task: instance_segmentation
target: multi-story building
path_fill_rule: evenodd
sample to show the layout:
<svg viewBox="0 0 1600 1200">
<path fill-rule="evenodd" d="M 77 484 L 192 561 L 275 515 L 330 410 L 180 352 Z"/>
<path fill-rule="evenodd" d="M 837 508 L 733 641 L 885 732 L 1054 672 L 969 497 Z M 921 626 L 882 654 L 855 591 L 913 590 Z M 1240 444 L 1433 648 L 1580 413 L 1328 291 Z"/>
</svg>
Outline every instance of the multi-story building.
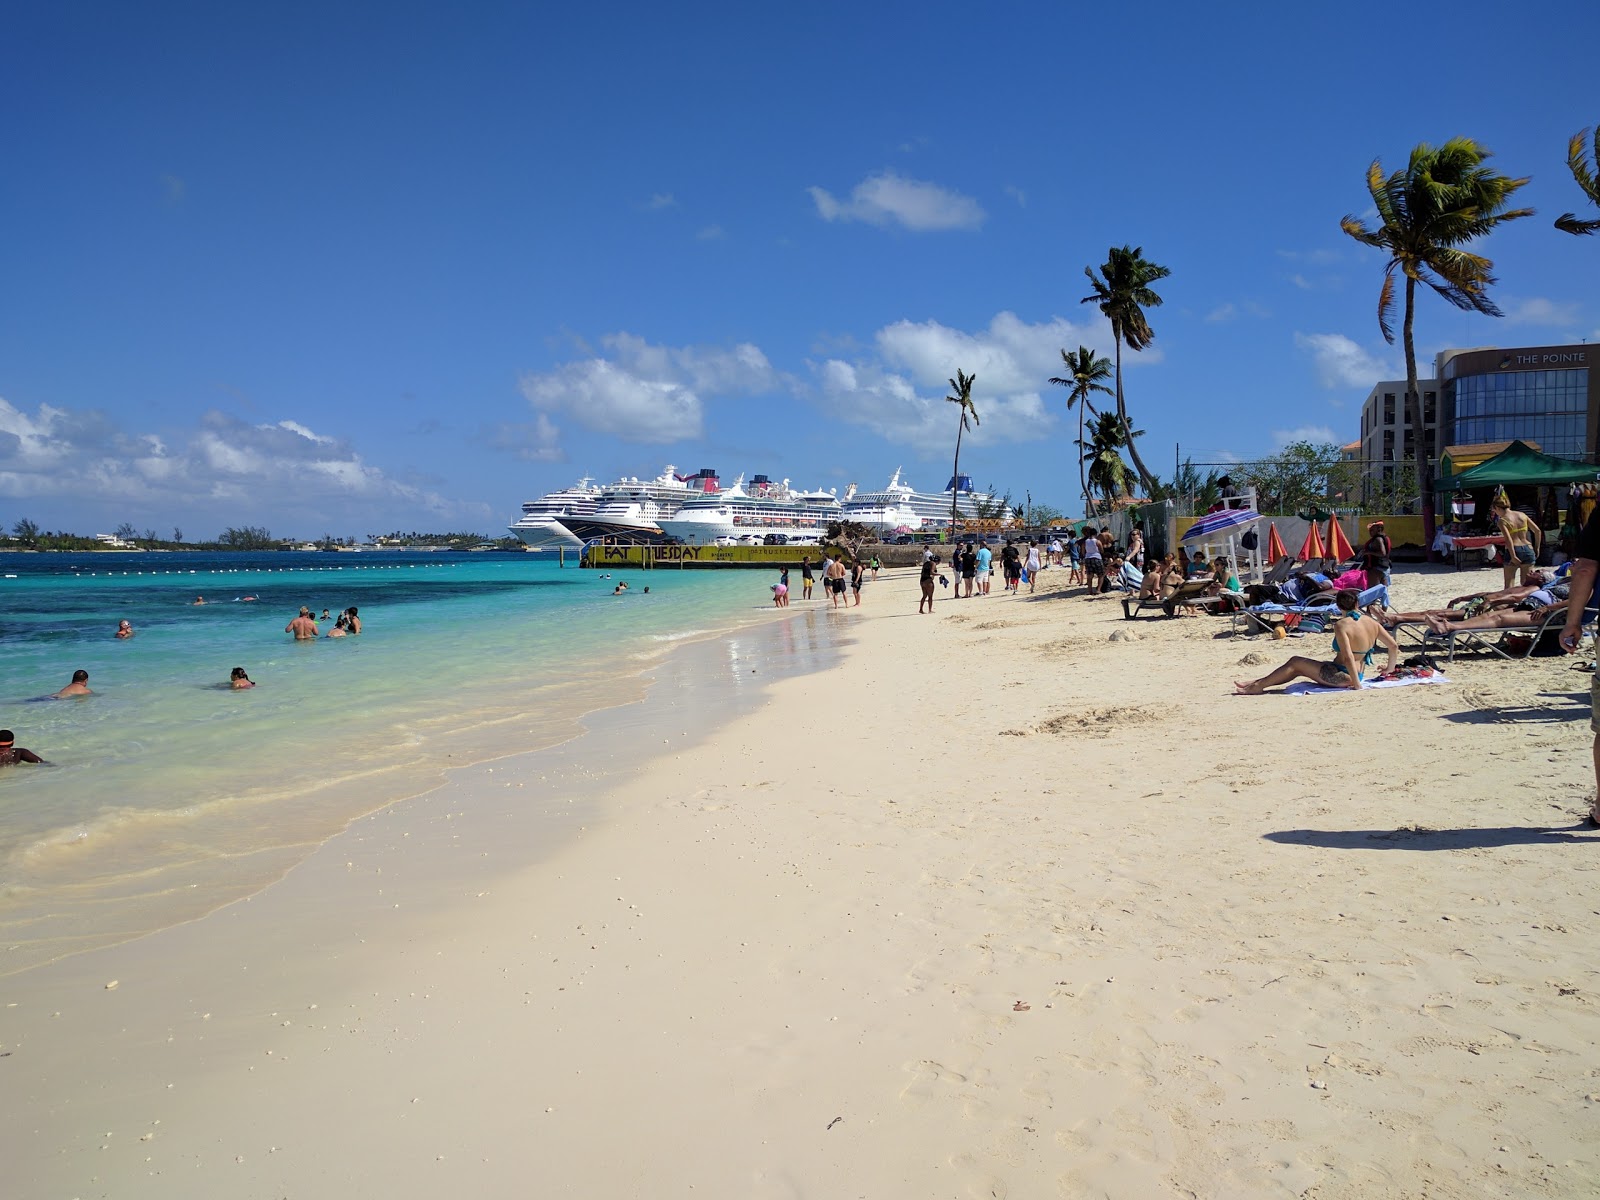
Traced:
<svg viewBox="0 0 1600 1200">
<path fill-rule="evenodd" d="M 1406 382 L 1402 380 L 1379 382 L 1374 387 L 1362 405 L 1359 458 L 1364 462 L 1363 477 L 1370 487 L 1394 476 L 1397 464 L 1416 456 L 1416 443 L 1405 398 Z M 1436 379 L 1418 379 L 1417 389 L 1422 401 L 1424 431 L 1429 452 L 1436 459 L 1443 444 L 1438 437 L 1439 425 L 1438 383 Z"/>
<path fill-rule="evenodd" d="M 1556 456 L 1600 461 L 1600 369 L 1589 353 L 1596 348 L 1580 345 L 1454 350 L 1440 351 L 1434 362 L 1434 378 L 1418 380 L 1428 452 L 1433 463 L 1447 447 L 1504 443 L 1518 438 Z M 1395 472 L 1396 465 L 1415 456 L 1417 446 L 1405 404 L 1405 381 L 1383 381 L 1372 389 L 1362 407 L 1360 441 L 1365 478 L 1370 486 Z"/>
<path fill-rule="evenodd" d="M 1590 350 L 1595 348 L 1581 345 L 1441 351 L 1436 360 L 1436 370 L 1442 382 L 1442 417 L 1446 446 L 1506 442 L 1516 438 L 1536 445 L 1546 453 L 1571 459 L 1593 459 L 1600 448 L 1600 371 L 1591 370 Z"/>
</svg>

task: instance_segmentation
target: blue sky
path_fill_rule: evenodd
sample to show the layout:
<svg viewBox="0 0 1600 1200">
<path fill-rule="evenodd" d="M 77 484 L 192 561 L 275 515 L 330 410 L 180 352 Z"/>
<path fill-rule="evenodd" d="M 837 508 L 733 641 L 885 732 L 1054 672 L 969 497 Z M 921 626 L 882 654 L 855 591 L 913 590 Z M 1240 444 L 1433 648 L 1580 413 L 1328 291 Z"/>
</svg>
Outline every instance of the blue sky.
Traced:
<svg viewBox="0 0 1600 1200">
<path fill-rule="evenodd" d="M 1199 460 L 1262 456 L 1298 433 L 1352 441 L 1370 383 L 1404 372 L 1375 325 L 1382 259 L 1338 231 L 1341 214 L 1369 212 L 1363 173 L 1374 156 L 1394 170 L 1417 141 L 1475 136 L 1509 174 L 1534 176 L 1519 198 L 1540 210 L 1490 240 L 1505 320 L 1462 315 L 1430 296 L 1418 309 L 1418 347 L 1546 344 L 1600 336 L 1600 241 L 1557 233 L 1550 221 L 1584 203 L 1564 164 L 1567 137 L 1600 121 L 1594 54 L 1600 14 L 1593 6 L 1410 5 L 1359 22 L 1320 5 L 649 5 L 179 4 L 157 3 L 33 5 L 10 13 L 0 68 L 0 521 L 101 532 L 121 522 L 200 537 L 247 522 L 290 536 L 452 528 L 498 531 L 527 499 L 575 480 L 710 466 L 826 487 L 879 487 L 900 464 L 917 487 L 936 491 L 947 479 L 956 428 L 944 381 L 959 368 L 976 374 L 980 428 L 963 442 L 962 467 L 979 482 L 1076 512 L 1077 473 L 1063 389 L 1047 386 L 1063 347 L 1113 348 L 1082 271 L 1125 242 L 1170 268 L 1152 350 L 1126 358 L 1126 392 L 1150 464 L 1170 473 L 1175 443 Z"/>
</svg>

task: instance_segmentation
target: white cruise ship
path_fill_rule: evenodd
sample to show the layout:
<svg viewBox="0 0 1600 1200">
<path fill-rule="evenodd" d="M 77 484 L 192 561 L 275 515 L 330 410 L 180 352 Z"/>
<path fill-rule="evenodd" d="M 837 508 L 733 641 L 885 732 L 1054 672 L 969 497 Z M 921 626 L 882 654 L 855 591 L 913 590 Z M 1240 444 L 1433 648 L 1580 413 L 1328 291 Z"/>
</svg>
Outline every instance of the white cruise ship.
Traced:
<svg viewBox="0 0 1600 1200">
<path fill-rule="evenodd" d="M 584 544 L 570 530 L 569 525 L 593 514 L 601 502 L 602 490 L 588 477 L 584 477 L 575 486 L 548 494 L 536 500 L 524 502 L 520 518 L 508 527 L 509 531 L 526 545 L 534 549 L 579 548 Z"/>
<path fill-rule="evenodd" d="M 584 523 L 585 537 L 626 535 L 631 538 L 661 533 L 659 521 L 673 515 L 689 500 L 717 494 L 721 488 L 715 468 L 702 468 L 693 476 L 680 476 L 675 473 L 675 466 L 668 464 L 660 476 L 646 482 L 632 477 L 620 479 L 604 488 L 601 503 Z"/>
<path fill-rule="evenodd" d="M 903 482 L 901 469 L 897 468 L 887 486 L 880 491 L 857 493 L 843 505 L 844 519 L 866 525 L 882 534 L 907 529 L 913 533 L 945 527 L 950 522 L 953 498 L 960 518 L 977 518 L 980 505 L 992 505 L 996 499 L 992 494 L 975 492 L 969 475 L 954 476 L 943 493 L 919 493 Z"/>
<path fill-rule="evenodd" d="M 643 539 L 660 536 L 659 519 L 675 512 L 688 499 L 718 492 L 717 471 L 703 467 L 695 476 L 679 477 L 670 464 L 661 476 L 647 482 L 628 476 L 602 488 L 586 477 L 576 486 L 522 504 L 522 517 L 508 529 L 531 549 L 580 549 L 593 538 L 615 536 Z"/>
<path fill-rule="evenodd" d="M 794 541 L 819 541 L 830 523 L 840 519 L 842 510 L 840 499 L 831 491 L 791 492 L 788 480 L 775 484 L 764 475 L 755 475 L 747 492 L 741 475 L 732 488 L 685 502 L 675 515 L 658 522 L 663 532 L 688 544 L 703 545 L 723 540 L 760 541 L 768 534 L 780 534 Z"/>
</svg>

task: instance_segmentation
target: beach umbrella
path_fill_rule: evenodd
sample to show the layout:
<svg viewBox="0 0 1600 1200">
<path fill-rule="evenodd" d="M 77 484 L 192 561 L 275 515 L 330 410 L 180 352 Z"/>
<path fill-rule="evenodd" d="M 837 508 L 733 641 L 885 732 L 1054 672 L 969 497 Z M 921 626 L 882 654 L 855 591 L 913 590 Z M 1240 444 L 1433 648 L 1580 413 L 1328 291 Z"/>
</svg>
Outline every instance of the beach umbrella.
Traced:
<svg viewBox="0 0 1600 1200">
<path fill-rule="evenodd" d="M 1287 551 L 1276 528 L 1275 521 L 1269 526 L 1269 537 L 1266 557 L 1267 563 L 1276 563 L 1287 556 Z"/>
<path fill-rule="evenodd" d="M 1260 519 L 1260 513 L 1248 508 L 1220 509 L 1206 514 L 1197 520 L 1184 534 L 1181 541 L 1186 544 L 1208 540 L 1220 533 L 1254 523 Z"/>
<path fill-rule="evenodd" d="M 1325 557 L 1325 552 L 1318 524 L 1312 523 L 1307 536 L 1299 552 L 1298 557 L 1300 561 L 1305 562 Z"/>
<path fill-rule="evenodd" d="M 1330 520 L 1330 524 L 1327 542 L 1328 555 L 1335 558 L 1342 563 L 1354 557 L 1354 552 L 1338 521 L 1337 516 L 1332 516 Z"/>
</svg>

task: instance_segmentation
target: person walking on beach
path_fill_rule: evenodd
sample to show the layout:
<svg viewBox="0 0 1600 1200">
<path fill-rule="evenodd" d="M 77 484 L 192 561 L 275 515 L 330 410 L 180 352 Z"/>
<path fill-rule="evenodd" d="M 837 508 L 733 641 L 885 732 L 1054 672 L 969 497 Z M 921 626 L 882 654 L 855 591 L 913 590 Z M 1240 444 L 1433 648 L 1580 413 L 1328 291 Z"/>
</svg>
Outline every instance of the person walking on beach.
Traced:
<svg viewBox="0 0 1600 1200">
<path fill-rule="evenodd" d="M 292 633 L 296 641 L 313 640 L 319 637 L 319 631 L 309 608 L 302 606 L 297 617 L 293 618 L 285 627 L 285 632 Z"/>
<path fill-rule="evenodd" d="M 24 763 L 51 765 L 29 749 L 15 746 L 15 734 L 10 729 L 0 729 L 0 767 Z"/>
<path fill-rule="evenodd" d="M 1334 661 L 1327 662 L 1296 655 L 1276 670 L 1257 680 L 1236 682 L 1236 695 L 1260 695 L 1269 688 L 1284 685 L 1296 679 L 1305 679 L 1324 687 L 1361 690 L 1365 670 L 1371 664 L 1376 647 L 1381 645 L 1388 654 L 1388 662 L 1380 678 L 1393 673 L 1398 663 L 1398 645 L 1392 635 L 1378 622 L 1358 611 L 1357 592 L 1346 590 L 1337 593 L 1336 602 L 1341 614 L 1334 621 Z"/>
<path fill-rule="evenodd" d="M 965 597 L 970 598 L 974 595 L 977 573 L 978 555 L 974 544 L 969 542 L 965 546 L 960 555 L 960 576 L 964 590 Z"/>
<path fill-rule="evenodd" d="M 1505 583 L 1510 587 L 1518 572 L 1522 572 L 1522 582 L 1527 583 L 1534 564 L 1539 560 L 1539 548 L 1545 534 L 1529 519 L 1526 513 L 1520 513 L 1504 500 L 1497 500 L 1488 507 L 1506 540 Z"/>
<path fill-rule="evenodd" d="M 859 607 L 861 602 L 861 592 L 866 568 L 861 559 L 856 558 L 853 563 L 850 579 L 851 588 L 855 607 Z"/>
<path fill-rule="evenodd" d="M 921 568 L 920 580 L 921 598 L 918 611 L 920 615 L 924 612 L 932 613 L 934 600 L 934 576 L 938 559 L 930 552 L 924 556 Z"/>
<path fill-rule="evenodd" d="M 814 581 L 812 567 L 808 555 L 803 555 L 801 563 L 802 587 L 802 599 L 807 600 L 812 598 L 813 585 Z"/>
<path fill-rule="evenodd" d="M 236 667 L 232 669 L 230 680 L 230 687 L 235 690 L 251 689 L 257 685 L 250 680 L 244 668 Z"/>
<path fill-rule="evenodd" d="M 55 698 L 65 698 L 73 696 L 85 696 L 93 694 L 88 685 L 89 674 L 85 669 L 74 670 L 70 683 L 54 694 Z"/>
<path fill-rule="evenodd" d="M 1562 647 L 1569 655 L 1581 649 L 1584 611 L 1593 596 L 1597 575 L 1600 571 L 1600 507 L 1597 507 L 1586 522 L 1574 546 L 1574 567 L 1571 571 L 1567 615 L 1559 641 Z M 1600 826 L 1600 670 L 1591 677 L 1590 697 L 1591 703 L 1592 759 L 1596 785 L 1596 792 L 1588 814 L 1589 824 Z"/>
<path fill-rule="evenodd" d="M 845 570 L 842 553 L 837 553 L 827 564 L 824 574 L 825 583 L 830 596 L 831 607 L 837 609 L 842 605 L 845 586 Z"/>
<path fill-rule="evenodd" d="M 1098 592 L 1103 573 L 1104 565 L 1097 533 L 1091 525 L 1085 528 L 1082 544 L 1083 568 L 1084 581 L 1091 597 Z"/>
<path fill-rule="evenodd" d="M 119 640 L 123 640 L 131 638 L 135 636 L 135 632 L 129 620 L 125 619 L 120 621 L 114 636 Z"/>
<path fill-rule="evenodd" d="M 873 581 L 877 581 L 880 567 L 879 557 L 874 553 L 870 562 L 871 577 Z"/>
<path fill-rule="evenodd" d="M 1029 585 L 1030 595 L 1034 592 L 1036 587 L 1037 575 L 1042 568 L 1039 547 L 1031 538 L 1028 545 L 1026 564 L 1026 569 Z"/>
<path fill-rule="evenodd" d="M 989 595 L 993 572 L 992 560 L 993 554 L 986 542 L 980 544 L 975 556 L 975 567 L 977 575 L 978 589 L 979 594 L 985 596 Z"/>
</svg>

